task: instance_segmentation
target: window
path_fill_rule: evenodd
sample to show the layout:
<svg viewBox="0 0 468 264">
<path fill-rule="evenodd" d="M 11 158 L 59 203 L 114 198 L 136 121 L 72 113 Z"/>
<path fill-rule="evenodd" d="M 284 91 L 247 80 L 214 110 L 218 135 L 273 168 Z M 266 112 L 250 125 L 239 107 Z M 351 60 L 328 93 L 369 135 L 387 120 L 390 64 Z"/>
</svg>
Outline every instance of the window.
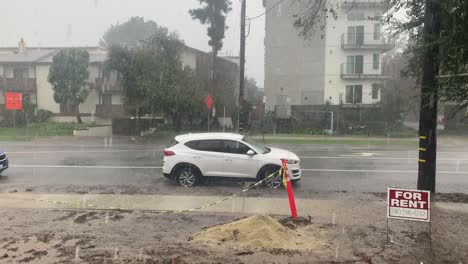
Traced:
<svg viewBox="0 0 468 264">
<path fill-rule="evenodd" d="M 373 54 L 373 69 L 378 70 L 380 65 L 380 54 Z"/>
<path fill-rule="evenodd" d="M 112 95 L 108 94 L 103 94 L 102 97 L 104 106 L 105 105 L 111 105 L 112 103 Z"/>
<path fill-rule="evenodd" d="M 14 79 L 24 79 L 28 78 L 28 69 L 14 69 L 13 74 Z"/>
<path fill-rule="evenodd" d="M 374 40 L 380 40 L 381 30 L 381 25 L 379 24 L 374 24 Z"/>
<path fill-rule="evenodd" d="M 276 67 L 274 70 L 274 75 L 280 75 L 281 73 L 281 68 L 280 67 Z"/>
<path fill-rule="evenodd" d="M 218 152 L 222 152 L 223 150 L 223 145 L 221 140 L 202 140 L 198 141 L 194 141 L 188 142 L 185 145 L 190 148 L 196 150 L 203 151 Z"/>
<path fill-rule="evenodd" d="M 379 95 L 380 85 L 376 83 L 373 83 L 372 86 L 372 99 L 378 99 L 379 97 Z"/>
<path fill-rule="evenodd" d="M 354 56 L 347 56 L 346 73 L 349 74 L 362 74 L 363 72 L 363 56 L 361 55 L 358 55 Z"/>
<path fill-rule="evenodd" d="M 363 45 L 364 43 L 364 26 L 352 26 L 348 27 L 348 36 L 347 34 L 348 45 Z"/>
<path fill-rule="evenodd" d="M 247 154 L 247 153 L 250 149 L 250 148 L 243 144 L 239 142 L 235 141 L 225 140 L 224 142 L 223 140 L 224 146 L 224 151 L 225 153 L 238 154 Z"/>
<path fill-rule="evenodd" d="M 347 85 L 346 88 L 345 103 L 350 104 L 361 104 L 362 102 L 362 85 Z"/>
<path fill-rule="evenodd" d="M 286 105 L 287 99 L 287 95 L 277 95 L 276 98 L 276 105 Z"/>
</svg>

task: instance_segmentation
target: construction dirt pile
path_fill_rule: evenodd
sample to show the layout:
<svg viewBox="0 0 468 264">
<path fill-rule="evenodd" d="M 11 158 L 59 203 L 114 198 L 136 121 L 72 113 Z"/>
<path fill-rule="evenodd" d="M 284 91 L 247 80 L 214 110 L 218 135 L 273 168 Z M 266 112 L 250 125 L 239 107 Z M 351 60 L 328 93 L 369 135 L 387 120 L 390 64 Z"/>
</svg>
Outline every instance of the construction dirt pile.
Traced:
<svg viewBox="0 0 468 264">
<path fill-rule="evenodd" d="M 314 249 L 323 245 L 323 243 L 312 237 L 303 235 L 299 232 L 285 227 L 272 217 L 264 215 L 257 215 L 234 222 L 209 228 L 201 232 L 194 237 L 192 241 L 227 246 L 231 248 L 266 249 L 275 249 L 279 248 L 291 250 L 297 250 L 302 251 Z"/>
</svg>

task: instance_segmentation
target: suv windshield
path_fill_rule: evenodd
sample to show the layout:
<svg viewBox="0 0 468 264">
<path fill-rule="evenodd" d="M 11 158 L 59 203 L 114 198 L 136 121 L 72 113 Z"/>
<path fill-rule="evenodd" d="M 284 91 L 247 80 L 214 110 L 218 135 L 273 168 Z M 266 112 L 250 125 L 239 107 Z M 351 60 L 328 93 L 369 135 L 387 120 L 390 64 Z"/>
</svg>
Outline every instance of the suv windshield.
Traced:
<svg viewBox="0 0 468 264">
<path fill-rule="evenodd" d="M 267 147 L 260 143 L 259 143 L 252 139 L 247 137 L 245 137 L 241 140 L 247 143 L 258 153 L 265 154 L 270 152 L 271 151 L 270 148 Z"/>
</svg>

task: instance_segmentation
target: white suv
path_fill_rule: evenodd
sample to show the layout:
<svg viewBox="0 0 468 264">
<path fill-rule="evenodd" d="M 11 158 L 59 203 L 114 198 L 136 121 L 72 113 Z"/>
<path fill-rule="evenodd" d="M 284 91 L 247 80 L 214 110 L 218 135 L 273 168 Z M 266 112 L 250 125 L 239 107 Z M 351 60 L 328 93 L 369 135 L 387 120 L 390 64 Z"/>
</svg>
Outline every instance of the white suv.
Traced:
<svg viewBox="0 0 468 264">
<path fill-rule="evenodd" d="M 177 136 L 171 146 L 164 150 L 163 173 L 165 177 L 176 180 L 180 185 L 188 187 L 195 185 L 203 181 L 204 177 L 220 177 L 243 178 L 260 180 L 280 170 L 282 164 L 281 159 L 286 159 L 288 164 L 288 172 L 292 181 L 298 181 L 301 177 L 300 160 L 298 156 L 290 151 L 274 148 L 266 147 L 247 138 L 239 134 L 227 133 L 201 133 L 197 134 L 188 134 Z M 278 172 L 274 177 L 269 178 L 265 183 L 269 188 L 278 188 L 282 182 L 281 177 Z"/>
</svg>

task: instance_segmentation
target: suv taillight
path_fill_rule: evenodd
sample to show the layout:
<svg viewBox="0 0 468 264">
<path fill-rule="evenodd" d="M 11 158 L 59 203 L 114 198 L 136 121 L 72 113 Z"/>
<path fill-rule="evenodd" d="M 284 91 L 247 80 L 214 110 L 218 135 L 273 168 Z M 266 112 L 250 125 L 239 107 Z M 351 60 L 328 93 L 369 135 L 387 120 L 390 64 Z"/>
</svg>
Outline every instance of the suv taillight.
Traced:
<svg viewBox="0 0 468 264">
<path fill-rule="evenodd" d="M 171 156 L 175 155 L 175 152 L 168 150 L 164 150 L 164 156 Z"/>
</svg>

